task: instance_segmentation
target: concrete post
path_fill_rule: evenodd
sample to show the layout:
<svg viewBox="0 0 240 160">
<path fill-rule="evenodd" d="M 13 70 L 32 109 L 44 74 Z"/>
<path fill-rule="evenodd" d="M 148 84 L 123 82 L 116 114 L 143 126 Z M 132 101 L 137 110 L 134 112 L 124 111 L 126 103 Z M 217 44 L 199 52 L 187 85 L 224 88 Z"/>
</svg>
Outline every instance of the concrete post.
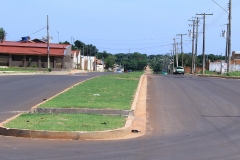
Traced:
<svg viewBox="0 0 240 160">
<path fill-rule="evenodd" d="M 12 56 L 13 55 L 9 54 L 9 61 L 8 59 L 9 65 L 8 64 L 9 67 L 12 66 Z"/>
<path fill-rule="evenodd" d="M 38 65 L 37 63 L 38 67 L 38 68 L 42 68 L 41 63 L 41 56 L 38 56 Z"/>
</svg>

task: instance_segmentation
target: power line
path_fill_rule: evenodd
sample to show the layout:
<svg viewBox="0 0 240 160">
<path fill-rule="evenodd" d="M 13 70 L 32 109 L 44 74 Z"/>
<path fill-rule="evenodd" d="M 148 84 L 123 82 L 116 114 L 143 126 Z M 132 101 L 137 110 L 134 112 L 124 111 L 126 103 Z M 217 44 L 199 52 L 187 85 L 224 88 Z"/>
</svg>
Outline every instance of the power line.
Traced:
<svg viewBox="0 0 240 160">
<path fill-rule="evenodd" d="M 139 41 L 148 40 L 152 40 L 152 38 L 146 39 L 136 39 L 128 40 L 130 39 L 121 40 L 107 39 L 96 39 L 84 38 L 85 37 L 81 38 L 81 39 L 85 40 L 83 39 L 88 40 L 94 40 L 99 41 L 97 40 L 102 41 L 117 41 L 115 42 L 124 41 Z M 162 38 L 153 38 L 154 40 L 159 39 L 169 39 L 172 37 L 166 37 Z"/>
<path fill-rule="evenodd" d="M 212 0 L 209 0 L 205 6 L 200 12 L 201 12 L 208 6 L 211 1 Z"/>
<path fill-rule="evenodd" d="M 132 43 L 121 43 L 122 45 L 126 44 L 124 45 L 152 45 L 156 44 L 156 45 L 160 43 L 158 42 L 154 43 L 134 43 L 136 44 Z M 119 45 L 119 41 L 118 43 L 110 43 L 98 42 L 94 42 L 97 44 L 110 45 Z M 166 42 L 159 42 L 163 44 L 170 43 L 170 41 Z"/>
<path fill-rule="evenodd" d="M 48 27 L 46 26 L 37 31 L 33 33 L 28 35 L 29 36 L 34 34 Z"/>
<path fill-rule="evenodd" d="M 228 13 L 229 12 L 225 9 L 214 0 L 211 0 L 225 11 Z"/>
<path fill-rule="evenodd" d="M 148 49 L 155 48 L 164 47 L 172 45 L 173 44 L 168 44 L 164 45 L 156 46 L 147 47 L 137 48 L 132 48 L 131 46 L 131 49 Z M 99 49 L 103 49 L 116 50 L 122 50 L 122 48 L 110 48 L 98 47 Z"/>
</svg>

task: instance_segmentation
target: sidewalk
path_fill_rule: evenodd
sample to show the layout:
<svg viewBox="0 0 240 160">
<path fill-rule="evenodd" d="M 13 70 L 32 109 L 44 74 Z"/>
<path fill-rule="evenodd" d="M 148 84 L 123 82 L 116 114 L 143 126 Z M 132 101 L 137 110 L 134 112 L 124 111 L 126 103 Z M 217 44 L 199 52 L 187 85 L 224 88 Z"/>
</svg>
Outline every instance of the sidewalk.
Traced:
<svg viewBox="0 0 240 160">
<path fill-rule="evenodd" d="M 21 71 L 0 71 L 0 76 L 3 75 L 66 75 L 80 73 L 88 73 L 88 71 L 80 70 L 72 69 L 74 70 L 69 70 L 53 71 L 49 72 L 45 71 L 27 72 Z"/>
</svg>

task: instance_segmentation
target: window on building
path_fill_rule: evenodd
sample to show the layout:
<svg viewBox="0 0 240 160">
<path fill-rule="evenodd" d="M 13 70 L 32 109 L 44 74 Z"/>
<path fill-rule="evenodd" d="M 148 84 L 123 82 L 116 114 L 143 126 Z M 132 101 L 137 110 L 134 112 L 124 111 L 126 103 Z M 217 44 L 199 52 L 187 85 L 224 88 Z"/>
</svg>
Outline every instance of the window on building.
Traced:
<svg viewBox="0 0 240 160">
<path fill-rule="evenodd" d="M 41 62 L 47 62 L 48 57 L 46 56 L 41 56 Z M 54 58 L 53 56 L 50 56 L 50 62 L 53 62 Z"/>
<path fill-rule="evenodd" d="M 21 61 L 25 58 L 24 57 L 23 55 L 12 55 L 12 61 Z"/>
</svg>

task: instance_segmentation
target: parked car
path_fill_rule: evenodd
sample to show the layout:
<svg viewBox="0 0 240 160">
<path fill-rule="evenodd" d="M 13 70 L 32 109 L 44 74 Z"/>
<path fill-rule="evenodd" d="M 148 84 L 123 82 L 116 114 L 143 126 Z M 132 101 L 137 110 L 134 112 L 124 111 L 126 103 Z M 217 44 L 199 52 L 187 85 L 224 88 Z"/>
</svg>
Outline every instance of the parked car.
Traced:
<svg viewBox="0 0 240 160">
<path fill-rule="evenodd" d="M 172 73 L 175 74 L 180 74 L 184 75 L 185 74 L 184 67 L 180 66 L 176 67 L 174 72 Z"/>
<path fill-rule="evenodd" d="M 162 71 L 163 76 L 164 75 L 167 75 L 167 71 Z"/>
<path fill-rule="evenodd" d="M 121 69 L 117 69 L 116 72 L 117 73 L 122 73 L 122 70 Z"/>
</svg>

